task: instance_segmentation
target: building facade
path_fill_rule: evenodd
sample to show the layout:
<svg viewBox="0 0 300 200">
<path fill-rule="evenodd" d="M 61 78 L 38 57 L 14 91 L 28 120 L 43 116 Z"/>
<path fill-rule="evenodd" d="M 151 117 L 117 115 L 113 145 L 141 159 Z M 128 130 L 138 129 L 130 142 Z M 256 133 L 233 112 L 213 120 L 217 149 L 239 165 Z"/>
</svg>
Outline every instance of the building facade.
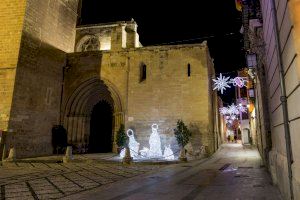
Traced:
<svg viewBox="0 0 300 200">
<path fill-rule="evenodd" d="M 78 19 L 78 0 L 55 0 L 51 1 L 23 0 L 19 2 L 20 8 L 16 11 L 12 1 L 5 0 L 1 5 L 5 7 L 6 13 L 1 18 L 16 17 L 16 26 L 7 25 L 7 29 L 1 29 L 0 34 L 5 36 L 2 45 L 12 45 L 5 51 L 1 47 L 1 53 L 7 57 L 0 57 L 0 90 L 1 94 L 0 105 L 0 130 L 10 130 L 15 133 L 14 142 L 18 157 L 23 157 L 53 154 L 51 129 L 55 125 L 61 124 L 67 129 L 69 143 L 75 146 L 87 146 L 95 152 L 110 152 L 116 150 L 115 138 L 117 131 L 121 124 L 125 124 L 126 129 L 130 128 L 134 130 L 137 141 L 143 146 L 147 146 L 153 122 L 158 125 L 163 145 L 171 144 L 174 150 L 178 149 L 173 133 L 177 120 L 182 119 L 192 131 L 191 147 L 196 155 L 204 145 L 208 153 L 213 153 L 218 146 L 215 142 L 215 137 L 219 135 L 218 110 L 218 97 L 211 87 L 211 79 L 214 75 L 214 69 L 206 43 L 182 45 L 143 47 L 139 41 L 135 20 L 85 26 L 75 26 Z"/>
<path fill-rule="evenodd" d="M 298 58 L 300 42 L 299 43 L 300 27 L 300 2 L 295 0 L 288 1 L 284 0 L 263 0 L 259 1 L 244 1 L 244 8 L 248 17 L 245 24 L 248 26 L 246 33 L 248 40 L 244 41 L 248 44 L 248 55 L 255 54 L 257 58 L 257 63 L 255 67 L 256 79 L 256 123 L 258 139 L 258 146 L 266 165 L 269 169 L 271 173 L 273 181 L 279 188 L 285 199 L 300 199 L 300 166 L 299 161 L 300 159 L 299 148 L 297 144 L 300 140 L 299 134 L 299 120 L 300 112 L 298 104 L 300 98 L 299 91 L 299 58 Z"/>
</svg>

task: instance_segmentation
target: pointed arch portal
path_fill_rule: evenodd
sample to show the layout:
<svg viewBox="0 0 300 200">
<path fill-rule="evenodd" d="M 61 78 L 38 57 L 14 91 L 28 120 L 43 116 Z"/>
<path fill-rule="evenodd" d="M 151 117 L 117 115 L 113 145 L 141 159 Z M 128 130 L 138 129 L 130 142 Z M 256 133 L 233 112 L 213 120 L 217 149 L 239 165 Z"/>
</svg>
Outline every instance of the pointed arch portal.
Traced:
<svg viewBox="0 0 300 200">
<path fill-rule="evenodd" d="M 65 103 L 64 116 L 64 126 L 68 132 L 68 142 L 74 146 L 75 148 L 88 147 L 88 152 L 94 153 L 105 152 L 116 152 L 116 148 L 115 139 L 117 130 L 124 119 L 121 100 L 119 94 L 114 86 L 107 80 L 100 80 L 97 76 L 81 83 L 72 93 Z"/>
</svg>

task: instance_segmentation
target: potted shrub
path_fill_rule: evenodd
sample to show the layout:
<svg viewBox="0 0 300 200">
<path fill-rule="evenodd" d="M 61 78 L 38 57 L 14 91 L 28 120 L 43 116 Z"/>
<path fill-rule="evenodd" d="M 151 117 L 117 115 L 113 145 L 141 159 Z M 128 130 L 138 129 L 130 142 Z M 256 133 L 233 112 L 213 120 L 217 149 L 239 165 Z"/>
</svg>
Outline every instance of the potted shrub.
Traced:
<svg viewBox="0 0 300 200">
<path fill-rule="evenodd" d="M 116 143 L 118 147 L 117 148 L 118 153 L 120 153 L 121 149 L 125 148 L 127 140 L 127 136 L 125 132 L 125 128 L 124 124 L 121 124 L 116 136 Z"/>
<path fill-rule="evenodd" d="M 187 161 L 186 155 L 185 154 L 185 150 L 184 148 L 187 143 L 188 143 L 191 136 L 191 132 L 187 127 L 182 120 L 178 120 L 176 129 L 174 129 L 174 133 L 177 141 L 181 149 L 179 159 L 183 161 Z"/>
</svg>

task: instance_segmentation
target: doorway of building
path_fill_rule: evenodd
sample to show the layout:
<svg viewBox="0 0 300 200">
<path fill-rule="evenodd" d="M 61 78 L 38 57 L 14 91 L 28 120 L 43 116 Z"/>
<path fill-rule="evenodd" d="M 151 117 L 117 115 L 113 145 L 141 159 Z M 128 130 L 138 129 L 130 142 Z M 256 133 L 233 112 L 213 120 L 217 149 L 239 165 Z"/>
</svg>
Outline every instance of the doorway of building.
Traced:
<svg viewBox="0 0 300 200">
<path fill-rule="evenodd" d="M 89 152 L 92 153 L 101 153 L 112 152 L 112 120 L 113 122 L 112 108 L 110 104 L 105 101 L 101 101 L 95 105 L 92 112 L 90 124 L 90 128 L 89 147 Z"/>
</svg>

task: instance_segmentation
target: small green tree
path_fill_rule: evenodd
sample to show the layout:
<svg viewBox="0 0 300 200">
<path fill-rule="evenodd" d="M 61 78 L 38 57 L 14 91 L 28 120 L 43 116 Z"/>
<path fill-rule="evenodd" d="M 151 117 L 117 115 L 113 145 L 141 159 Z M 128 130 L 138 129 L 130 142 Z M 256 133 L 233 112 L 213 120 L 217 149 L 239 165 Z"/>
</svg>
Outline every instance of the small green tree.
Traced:
<svg viewBox="0 0 300 200">
<path fill-rule="evenodd" d="M 125 147 L 127 139 L 127 136 L 125 132 L 125 128 L 124 124 L 121 124 L 119 129 L 117 133 L 116 140 L 116 144 L 117 142 L 118 147 L 123 148 L 121 147 Z"/>
<path fill-rule="evenodd" d="M 175 130 L 174 128 L 174 133 L 178 143 L 182 148 L 188 143 L 191 136 L 191 132 L 187 127 L 182 120 L 178 120 L 177 122 L 177 126 Z"/>
</svg>

